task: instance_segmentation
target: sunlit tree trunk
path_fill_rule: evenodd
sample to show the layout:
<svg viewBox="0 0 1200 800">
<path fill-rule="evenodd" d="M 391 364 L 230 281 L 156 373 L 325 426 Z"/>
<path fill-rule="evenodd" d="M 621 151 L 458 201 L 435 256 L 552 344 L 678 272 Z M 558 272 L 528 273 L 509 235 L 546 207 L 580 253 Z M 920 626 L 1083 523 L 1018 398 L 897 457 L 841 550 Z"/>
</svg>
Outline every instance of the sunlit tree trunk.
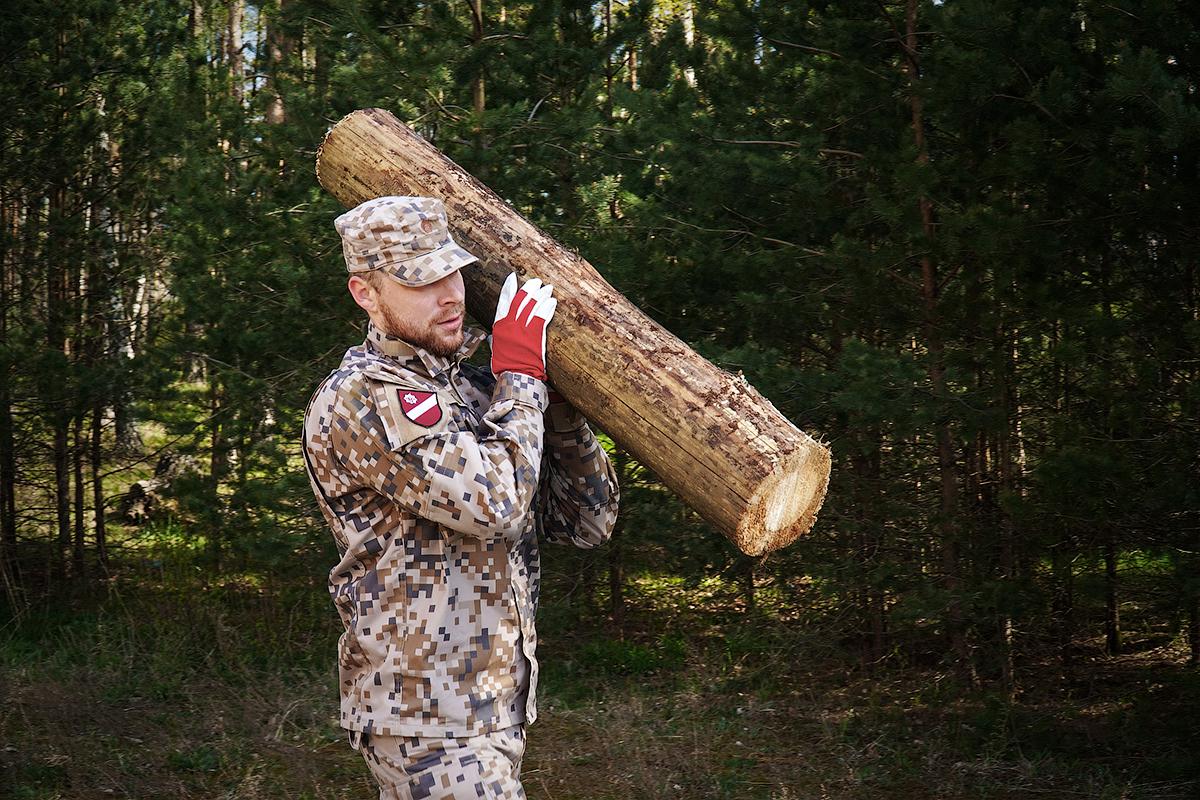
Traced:
<svg viewBox="0 0 1200 800">
<path fill-rule="evenodd" d="M 208 504 L 211 514 L 211 519 L 208 526 L 208 550 L 213 563 L 214 572 L 220 572 L 223 544 L 223 529 L 221 487 L 228 470 L 228 449 L 225 437 L 223 416 L 222 393 L 219 379 L 209 369 L 209 407 L 211 431 L 211 447 L 209 469 L 209 493 Z"/>
<path fill-rule="evenodd" d="M 77 580 L 86 577 L 85 542 L 86 520 L 86 485 L 84 475 L 84 466 L 86 446 L 84 435 L 84 412 L 81 408 L 75 415 L 73 421 L 72 451 L 74 506 L 74 537 L 72 551 L 72 560 L 73 574 Z"/>
<path fill-rule="evenodd" d="M 120 301 L 114 302 L 112 285 L 119 271 L 116 222 L 108 189 L 117 182 L 118 147 L 103 128 L 97 141 L 96 156 L 101 165 L 95 177 L 96 195 L 91 208 L 92 227 L 96 230 L 98 241 L 102 243 L 96 258 L 89 261 L 89 273 L 87 281 L 85 327 L 87 342 L 86 351 L 89 364 L 105 376 L 104 386 L 92 388 L 90 409 L 81 409 L 81 414 L 91 412 L 87 446 L 91 481 L 94 541 L 100 574 L 106 577 L 108 568 L 103 484 L 102 439 L 105 414 L 110 404 L 115 408 L 125 404 L 125 381 L 113 378 L 111 368 L 114 363 L 119 363 L 126 357 L 113 337 L 121 321 L 120 315 L 112 313 Z M 102 119 L 106 116 L 104 102 L 102 98 L 97 106 Z M 132 432 L 118 431 L 118 444 L 120 432 L 132 437 Z"/>
<path fill-rule="evenodd" d="M 14 375 L 13 366 L 6 355 L 0 362 L 0 578 L 9 607 L 14 615 L 20 610 L 17 588 L 20 576 L 17 558 L 16 493 L 16 463 L 12 393 L 9 382 Z M 15 281 L 10 264 L 17 249 L 17 230 L 19 215 L 18 200 L 0 180 L 0 342 L 9 343 L 10 327 L 9 310 L 16 307 Z"/>
<path fill-rule="evenodd" d="M 267 89 L 270 99 L 265 114 L 265 121 L 269 124 L 276 125 L 284 123 L 287 118 L 285 103 L 280 85 L 282 74 L 286 68 L 295 50 L 295 41 L 286 31 L 283 22 L 291 0 L 279 0 L 277 10 L 273 11 L 266 21 L 266 36 L 268 65 L 267 69 L 268 79 Z"/>
<path fill-rule="evenodd" d="M 695 44 L 694 6 L 691 0 L 684 0 L 680 19 L 683 31 L 684 41 L 689 51 L 689 59 L 691 49 Z M 688 85 L 694 87 L 696 83 L 695 69 L 690 64 L 683 69 L 683 77 Z"/>
<path fill-rule="evenodd" d="M 243 99 L 244 91 L 243 81 L 244 77 L 243 30 L 244 12 L 244 0 L 228 0 L 226 51 L 227 64 L 231 81 L 231 96 L 240 103 Z"/>
<path fill-rule="evenodd" d="M 102 440 L 104 409 L 103 400 L 96 399 L 92 407 L 90 439 L 90 469 L 92 488 L 92 499 L 94 511 L 94 536 L 101 577 L 108 576 L 108 550 L 103 482 Z"/>
</svg>

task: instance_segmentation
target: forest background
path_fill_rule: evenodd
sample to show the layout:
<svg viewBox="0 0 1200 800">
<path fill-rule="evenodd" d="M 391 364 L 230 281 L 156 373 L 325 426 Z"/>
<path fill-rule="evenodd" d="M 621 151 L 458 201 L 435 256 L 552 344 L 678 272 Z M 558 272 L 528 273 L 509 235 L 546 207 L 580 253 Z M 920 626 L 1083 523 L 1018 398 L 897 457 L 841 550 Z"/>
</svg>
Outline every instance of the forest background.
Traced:
<svg viewBox="0 0 1200 800">
<path fill-rule="evenodd" d="M 332 122 L 360 107 L 388 108 L 562 242 L 578 250 L 630 299 L 718 365 L 740 371 L 801 428 L 830 442 L 836 460 L 828 500 L 812 534 L 762 561 L 742 557 L 624 453 L 613 450 L 624 486 L 615 543 L 593 552 L 548 547 L 542 612 L 543 720 L 533 727 L 524 778 L 531 797 L 873 798 L 1194 797 L 1200 790 L 1200 311 L 1200 103 L 1200 5 L 1179 1 L 1005 0 L 469 2 L 10 0 L 0 21 L 0 513 L 0 793 L 7 797 L 371 797 L 364 767 L 336 729 L 335 641 L 340 629 L 323 584 L 335 557 L 299 460 L 300 419 L 310 392 L 364 329 L 345 288 L 333 201 L 314 181 L 315 148 Z"/>
</svg>

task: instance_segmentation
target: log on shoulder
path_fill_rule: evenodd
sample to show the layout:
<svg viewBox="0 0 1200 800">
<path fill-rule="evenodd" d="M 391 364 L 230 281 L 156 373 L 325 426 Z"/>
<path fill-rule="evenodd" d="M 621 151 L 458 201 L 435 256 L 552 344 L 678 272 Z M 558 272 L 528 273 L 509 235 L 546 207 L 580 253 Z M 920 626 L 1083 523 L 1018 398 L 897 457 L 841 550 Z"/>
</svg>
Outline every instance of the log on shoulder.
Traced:
<svg viewBox="0 0 1200 800">
<path fill-rule="evenodd" d="M 603 279 L 589 263 L 534 226 L 491 191 L 389 113 L 378 108 L 352 112 L 329 131 L 317 155 L 317 173 L 320 183 L 348 208 L 383 194 L 434 196 L 444 201 L 454 238 L 481 260 L 464 270 L 468 310 L 475 319 L 490 323 L 503 279 L 514 269 L 522 276 L 536 276 L 554 286 L 559 305 L 547 339 L 548 377 L 561 393 L 744 552 L 756 556 L 784 546 L 812 528 L 826 492 L 831 466 L 830 449 L 798 429 L 744 379 L 717 368 L 635 307 Z"/>
</svg>

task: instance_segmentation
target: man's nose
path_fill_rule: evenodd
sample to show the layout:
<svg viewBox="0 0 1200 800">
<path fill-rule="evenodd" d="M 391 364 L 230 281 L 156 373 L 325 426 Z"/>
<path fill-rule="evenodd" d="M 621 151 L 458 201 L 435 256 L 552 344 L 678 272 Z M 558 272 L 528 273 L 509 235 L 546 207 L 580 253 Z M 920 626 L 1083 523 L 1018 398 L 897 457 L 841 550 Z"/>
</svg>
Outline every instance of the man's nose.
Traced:
<svg viewBox="0 0 1200 800">
<path fill-rule="evenodd" d="M 442 280 L 439 289 L 439 303 L 445 305 L 455 305 L 462 304 L 465 299 L 465 287 L 460 273 L 455 272 Z"/>
</svg>

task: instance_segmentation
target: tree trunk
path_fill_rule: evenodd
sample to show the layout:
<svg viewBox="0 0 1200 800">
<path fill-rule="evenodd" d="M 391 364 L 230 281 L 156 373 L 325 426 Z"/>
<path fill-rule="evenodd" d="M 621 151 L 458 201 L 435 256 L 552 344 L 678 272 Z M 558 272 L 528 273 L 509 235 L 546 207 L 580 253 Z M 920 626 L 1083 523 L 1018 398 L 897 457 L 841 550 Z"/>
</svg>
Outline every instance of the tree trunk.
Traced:
<svg viewBox="0 0 1200 800">
<path fill-rule="evenodd" d="M 71 414 L 68 409 L 68 395 L 65 390 L 68 353 L 66 343 L 67 272 L 58 250 L 58 242 L 62 236 L 65 196 L 65 190 L 59 187 L 52 191 L 49 210 L 48 243 L 44 253 L 46 284 L 46 338 L 49 351 L 62 356 L 58 375 L 47 375 L 42 377 L 52 382 L 47 388 L 46 396 L 52 431 L 52 458 L 54 473 L 56 519 L 57 533 L 53 559 L 55 577 L 63 581 L 66 576 L 66 557 L 71 544 L 70 495 L 70 458 L 69 439 Z"/>
<path fill-rule="evenodd" d="M 855 516 L 858 530 L 857 555 L 863 579 L 860 600 L 860 614 L 865 624 L 864 637 L 865 666 L 871 668 L 882 659 L 886 651 L 885 597 L 883 588 L 878 585 L 875 575 L 882 546 L 883 526 L 879 519 L 881 504 L 879 496 L 881 457 L 881 432 L 878 426 L 873 425 L 862 432 L 866 452 L 861 452 L 851 458 L 857 487 Z"/>
<path fill-rule="evenodd" d="M 10 386 L 13 370 L 6 357 L 0 364 L 0 451 L 0 549 L 7 554 L 5 564 L 14 558 L 17 539 L 15 501 L 16 475 L 16 463 L 13 410 Z M 13 273 L 10 269 L 10 256 L 8 244 L 16 231 L 18 211 L 15 200 L 4 191 L 0 196 L 0 341 L 9 342 L 9 309 L 15 306 Z"/>
<path fill-rule="evenodd" d="M 1200 666 L 1200 593 L 1193 591 L 1189 598 L 1188 618 L 1189 666 Z"/>
<path fill-rule="evenodd" d="M 84 475 L 84 455 L 86 447 L 83 431 L 83 422 L 84 412 L 80 411 L 75 417 L 73 423 L 73 447 L 72 451 L 74 491 L 74 538 L 72 552 L 73 577 L 77 580 L 86 579 L 85 539 L 86 493 Z"/>
<path fill-rule="evenodd" d="M 17 555 L 17 540 L 15 498 L 16 486 L 16 463 L 12 393 L 9 386 L 14 373 L 7 354 L 0 362 L 0 577 L 12 616 L 17 614 L 19 605 L 17 589 L 19 578 Z M 15 305 L 13 276 L 10 270 L 10 242 L 16 241 L 19 211 L 16 199 L 11 196 L 0 182 L 0 342 L 9 342 L 9 309 Z"/>
<path fill-rule="evenodd" d="M 1104 545 L 1105 577 L 1105 599 L 1106 603 L 1105 624 L 1105 633 L 1106 651 L 1108 655 L 1113 656 L 1119 655 L 1121 651 L 1121 642 L 1118 599 L 1117 598 L 1117 552 L 1113 534 L 1111 530 L 1107 533 Z"/>
<path fill-rule="evenodd" d="M 547 338 L 548 372 L 555 387 L 744 552 L 756 555 L 784 546 L 812 527 L 827 488 L 831 459 L 828 448 L 800 431 L 740 376 L 722 372 L 628 302 L 585 261 L 524 219 L 492 192 L 385 111 L 373 109 L 351 113 L 329 132 L 318 153 L 318 179 L 347 207 L 387 194 L 431 195 L 445 200 L 454 237 L 481 260 L 465 268 L 468 310 L 477 320 L 491 320 L 501 284 L 510 270 L 554 284 L 558 308 Z"/>
<path fill-rule="evenodd" d="M 227 62 L 231 83 L 231 96 L 240 103 L 244 96 L 243 78 L 243 50 L 242 33 L 244 14 L 244 0 L 231 0 L 228 4 L 226 51 Z"/>
<path fill-rule="evenodd" d="M 973 686 L 977 680 L 968 642 L 963 609 L 959 559 L 959 539 L 956 523 L 958 512 L 957 468 L 948 408 L 949 397 L 945 380 L 944 350 L 939 315 L 937 266 L 927 251 L 920 259 L 924 313 L 923 334 L 928 354 L 928 376 L 933 396 L 939 405 L 935 426 L 940 492 L 940 505 L 937 521 L 942 547 L 943 586 L 947 595 L 947 630 L 950 644 L 962 676 Z M 905 71 L 909 80 L 911 122 L 918 163 L 925 166 L 929 163 L 923 120 L 923 99 L 917 86 L 920 73 L 917 32 L 917 0 L 907 0 L 904 48 Z M 924 238 L 931 242 L 936 236 L 932 201 L 925 195 L 917 198 Z"/>
<path fill-rule="evenodd" d="M 213 518 L 207 527 L 209 555 L 212 561 L 214 575 L 220 572 L 222 555 L 222 539 L 223 531 L 220 488 L 228 467 L 228 454 L 221 417 L 223 411 L 221 402 L 222 396 L 218 378 L 212 376 L 210 370 L 209 383 L 209 391 L 211 430 L 210 472 L 209 481 L 209 509 Z"/>
<path fill-rule="evenodd" d="M 695 44 L 694 6 L 692 0 L 684 0 L 680 18 L 684 37 L 684 42 L 688 51 L 687 57 L 690 62 L 691 51 Z M 685 81 L 690 87 L 695 87 L 696 83 L 695 69 L 690 64 L 681 71 Z"/>
<path fill-rule="evenodd" d="M 624 560 L 623 556 L 624 528 L 625 515 L 619 515 L 614 527 L 608 546 L 607 558 L 609 593 L 609 613 L 613 624 L 623 637 L 626 607 L 624 592 Z M 613 465 L 622 487 L 626 488 L 631 473 L 629 456 L 619 448 L 615 448 L 613 456 Z"/>
<path fill-rule="evenodd" d="M 753 615 L 756 610 L 756 581 L 757 559 L 750 557 L 742 557 L 743 563 L 739 571 L 744 611 L 747 615 Z"/>
<path fill-rule="evenodd" d="M 483 117 L 486 105 L 484 65 L 480 57 L 478 69 L 472 81 L 472 92 L 474 117 L 473 128 L 475 157 L 480 166 L 479 174 L 481 178 L 486 177 L 484 166 L 483 153 L 487 145 L 485 138 Z M 468 0 L 471 11 L 473 46 L 478 50 L 482 45 L 484 37 L 484 20 L 482 0 Z"/>
<path fill-rule="evenodd" d="M 97 398 L 92 410 L 90 449 L 90 462 L 94 515 L 94 531 L 98 565 L 102 578 L 108 576 L 108 559 L 102 462 L 102 441 L 104 406 L 103 402 Z"/>
<path fill-rule="evenodd" d="M 580 623 L 591 623 L 601 617 L 597 596 L 598 576 L 598 551 L 584 552 L 577 583 L 579 599 L 575 605 L 577 613 L 581 614 Z"/>
<path fill-rule="evenodd" d="M 1001 377 L 1001 401 L 1005 414 L 1005 428 L 998 438 L 998 456 L 1001 489 L 1011 497 L 1020 496 L 1024 483 L 1022 449 L 1020 438 L 1020 404 L 1017 369 L 1018 345 L 1018 331 L 1005 324 L 998 333 L 1004 350 L 998 360 Z M 1002 651 L 1002 673 L 1005 689 L 1011 699 L 1018 693 L 1015 654 L 1015 632 L 1019 626 L 1014 617 L 1015 601 L 1021 576 L 1020 542 L 1013 517 L 1007 508 L 998 508 L 1001 528 L 1001 563 L 1005 605 L 999 622 Z"/>
<path fill-rule="evenodd" d="M 265 114 L 265 120 L 268 124 L 277 125 L 286 122 L 286 108 L 280 87 L 281 76 L 295 48 L 295 41 L 285 31 L 282 21 L 286 14 L 290 0 L 279 0 L 278 9 L 268 17 L 266 27 L 266 37 L 268 61 L 268 91 L 270 98 Z"/>
<path fill-rule="evenodd" d="M 612 533 L 608 547 L 607 556 L 609 595 L 609 614 L 614 626 L 623 633 L 624 629 L 626 605 L 624 594 L 623 543 L 623 516 L 619 516 Z"/>
<path fill-rule="evenodd" d="M 1119 607 L 1117 596 L 1117 546 L 1115 526 L 1108 522 L 1104 531 L 1105 591 L 1105 631 L 1106 653 L 1111 656 L 1119 655 L 1121 650 Z M 1115 382 L 1111 357 L 1101 358 L 1100 370 L 1103 376 L 1104 432 L 1110 442 L 1118 436 L 1113 426 L 1113 403 L 1112 388 Z M 1105 320 L 1111 322 L 1113 317 L 1109 292 L 1108 259 L 1102 254 L 1098 261 L 1099 285 L 1102 312 Z M 1113 239 L 1110 226 L 1109 240 Z M 1109 353 L 1111 344 L 1104 349 Z"/>
<path fill-rule="evenodd" d="M 1073 677 L 1074 665 L 1074 656 L 1073 641 L 1075 628 L 1074 621 L 1074 571 L 1072 560 L 1074 549 L 1064 536 L 1064 540 L 1052 545 L 1051 552 L 1054 590 L 1052 600 L 1052 614 L 1060 662 L 1065 676 L 1069 679 Z"/>
<path fill-rule="evenodd" d="M 80 412 L 91 414 L 87 449 L 90 472 L 97 562 L 101 576 L 107 576 L 107 548 L 102 476 L 102 436 L 104 415 L 111 398 L 118 397 L 124 392 L 123 381 L 111 379 L 107 366 L 124 358 L 124 354 L 110 341 L 113 330 L 121 323 L 119 318 L 110 318 L 114 306 L 111 286 L 113 277 L 119 274 L 114 220 L 108 193 L 110 182 L 115 183 L 119 150 L 106 131 L 102 129 L 97 141 L 97 158 L 107 165 L 96 174 L 97 197 L 91 208 L 93 228 L 99 232 L 100 251 L 97 258 L 90 264 L 87 284 L 86 347 L 88 362 L 95 372 L 107 377 L 101 385 L 93 385 L 90 408 Z M 105 111 L 102 100 L 98 106 L 103 117 Z"/>
</svg>

